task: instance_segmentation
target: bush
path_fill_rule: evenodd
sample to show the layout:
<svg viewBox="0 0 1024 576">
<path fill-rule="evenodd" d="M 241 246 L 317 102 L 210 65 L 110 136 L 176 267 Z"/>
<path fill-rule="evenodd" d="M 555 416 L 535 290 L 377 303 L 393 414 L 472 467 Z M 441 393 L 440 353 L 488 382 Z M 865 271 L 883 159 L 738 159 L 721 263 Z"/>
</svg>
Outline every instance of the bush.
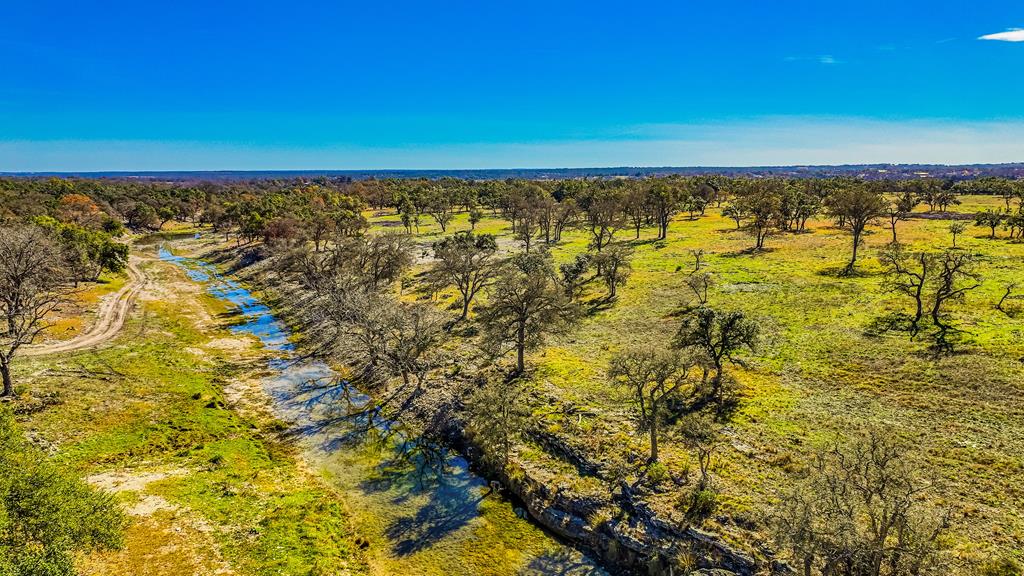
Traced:
<svg viewBox="0 0 1024 576">
<path fill-rule="evenodd" d="M 59 470 L 23 439 L 8 411 L 0 408 L 0 480 L 0 575 L 65 576 L 75 573 L 73 560 L 76 552 L 120 547 L 125 519 L 110 497 L 95 490 L 82 481 Z"/>
<path fill-rule="evenodd" d="M 652 485 L 656 485 L 668 478 L 668 469 L 660 462 L 653 462 L 647 469 L 646 474 L 648 479 Z"/>
<path fill-rule="evenodd" d="M 699 523 L 711 516 L 718 508 L 719 501 L 718 494 L 715 490 L 708 488 L 694 490 L 689 496 L 685 513 L 686 519 L 693 523 Z"/>
</svg>

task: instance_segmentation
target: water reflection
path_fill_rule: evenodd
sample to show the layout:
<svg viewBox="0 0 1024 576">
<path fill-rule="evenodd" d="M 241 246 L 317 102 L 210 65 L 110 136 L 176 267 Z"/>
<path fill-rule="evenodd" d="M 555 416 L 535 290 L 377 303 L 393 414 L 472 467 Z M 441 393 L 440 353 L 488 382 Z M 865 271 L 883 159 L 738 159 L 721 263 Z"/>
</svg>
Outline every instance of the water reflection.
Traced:
<svg viewBox="0 0 1024 576">
<path fill-rule="evenodd" d="M 220 275 L 214 266 L 199 260 L 178 256 L 161 246 L 159 258 L 176 264 L 194 281 L 205 285 L 209 294 L 231 306 L 228 316 L 236 320 L 230 327 L 233 332 L 255 336 L 267 350 L 274 352 L 267 366 L 271 374 L 262 381 L 277 416 L 291 424 L 288 433 L 324 463 L 334 456 L 349 458 L 356 454 L 373 454 L 370 463 L 345 460 L 346 470 L 359 474 L 354 487 L 371 500 L 377 514 L 386 520 L 383 530 L 392 557 L 407 558 L 442 542 L 459 547 L 456 535 L 486 515 L 480 508 L 486 499 L 497 497 L 462 457 L 382 416 L 382 404 L 357 390 L 322 361 L 298 357 L 287 326 L 273 315 L 271 310 L 237 282 Z M 537 550 L 520 574 L 604 574 L 584 556 L 543 536 Z M 447 573 L 477 573 L 480 567 L 458 566 L 461 555 L 457 548 L 445 557 Z M 493 542 L 495 555 L 499 548 L 525 554 L 520 541 Z M 499 522 L 526 522 L 505 509 Z M 472 545 L 473 537 L 458 536 Z"/>
</svg>

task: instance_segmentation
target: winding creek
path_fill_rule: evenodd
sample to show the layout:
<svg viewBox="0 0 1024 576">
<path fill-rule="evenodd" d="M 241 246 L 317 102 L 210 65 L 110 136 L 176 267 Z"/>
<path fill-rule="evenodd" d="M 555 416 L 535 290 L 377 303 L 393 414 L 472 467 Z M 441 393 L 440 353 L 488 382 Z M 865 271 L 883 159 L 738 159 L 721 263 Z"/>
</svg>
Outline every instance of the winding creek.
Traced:
<svg viewBox="0 0 1024 576">
<path fill-rule="evenodd" d="M 230 314 L 238 319 L 230 330 L 258 338 L 269 361 L 263 384 L 276 416 L 288 423 L 308 465 L 322 472 L 343 497 L 353 516 L 356 530 L 363 539 L 373 574 L 501 575 L 518 574 L 605 575 L 590 559 L 519 516 L 513 504 L 489 490 L 487 482 L 473 473 L 461 455 L 402 433 L 401 424 L 377 418 L 346 418 L 368 400 L 339 379 L 338 374 L 322 361 L 299 359 L 288 328 L 269 308 L 237 282 L 218 273 L 213 265 L 194 258 L 177 256 L 164 245 L 159 250 L 160 258 L 181 268 L 191 280 L 204 285 L 209 294 L 229 307 Z"/>
</svg>

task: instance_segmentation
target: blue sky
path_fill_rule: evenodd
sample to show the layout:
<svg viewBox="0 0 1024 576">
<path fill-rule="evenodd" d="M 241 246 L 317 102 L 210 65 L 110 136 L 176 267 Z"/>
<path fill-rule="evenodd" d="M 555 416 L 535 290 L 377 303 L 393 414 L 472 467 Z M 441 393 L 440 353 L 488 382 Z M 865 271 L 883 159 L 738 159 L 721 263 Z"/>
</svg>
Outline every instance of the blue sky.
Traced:
<svg viewBox="0 0 1024 576">
<path fill-rule="evenodd" d="M 647 165 L 737 165 L 799 163 L 1024 161 L 1024 19 L 1022 2 L 873 1 L 843 2 L 750 1 L 684 2 L 289 2 L 84 2 L 36 0 L 5 5 L 0 23 L 0 170 L 439 168 Z"/>
</svg>

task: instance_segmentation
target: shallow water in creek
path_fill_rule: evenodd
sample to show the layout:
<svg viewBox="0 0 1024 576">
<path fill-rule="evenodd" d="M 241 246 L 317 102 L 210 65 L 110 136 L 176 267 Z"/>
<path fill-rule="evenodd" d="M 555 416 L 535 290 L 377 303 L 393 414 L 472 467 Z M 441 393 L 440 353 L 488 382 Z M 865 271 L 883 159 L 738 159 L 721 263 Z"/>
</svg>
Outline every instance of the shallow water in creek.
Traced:
<svg viewBox="0 0 1024 576">
<path fill-rule="evenodd" d="M 197 259 L 178 256 L 161 246 L 159 257 L 180 267 L 190 279 L 205 286 L 209 294 L 229 306 L 228 315 L 236 320 L 230 330 L 258 338 L 268 355 L 270 375 L 262 381 L 277 416 L 289 423 L 308 463 L 321 472 L 343 496 L 347 508 L 351 511 L 357 533 L 368 541 L 367 556 L 373 574 L 474 575 L 547 574 L 570 575 L 604 575 L 586 556 L 563 544 L 532 523 L 517 516 L 512 504 L 489 491 L 487 483 L 471 471 L 465 460 L 455 453 L 404 434 L 400 426 L 377 415 L 352 418 L 351 413 L 368 402 L 366 397 L 340 380 L 336 372 L 321 361 L 298 359 L 288 327 L 274 315 L 272 310 L 237 282 L 218 273 L 214 266 Z"/>
</svg>

